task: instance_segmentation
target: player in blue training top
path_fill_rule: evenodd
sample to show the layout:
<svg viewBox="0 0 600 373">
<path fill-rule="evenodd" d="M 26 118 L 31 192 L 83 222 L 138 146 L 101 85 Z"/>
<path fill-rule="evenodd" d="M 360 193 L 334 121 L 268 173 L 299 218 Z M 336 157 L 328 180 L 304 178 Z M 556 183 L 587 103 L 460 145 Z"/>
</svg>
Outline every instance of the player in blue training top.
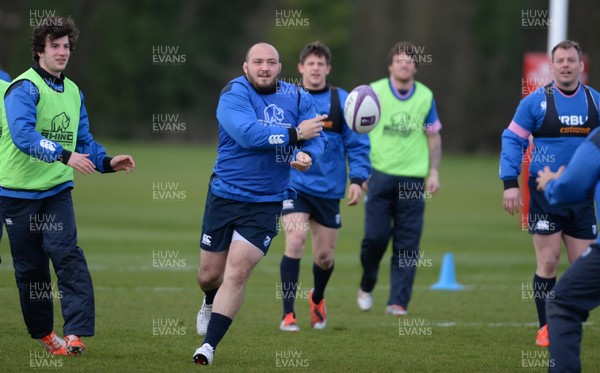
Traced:
<svg viewBox="0 0 600 373">
<path fill-rule="evenodd" d="M 298 331 L 299 327 L 296 322 L 294 308 L 296 293 L 300 291 L 298 283 L 300 267 L 300 261 L 304 251 L 309 226 L 312 238 L 314 288 L 308 294 L 311 313 L 311 326 L 316 329 L 325 329 L 327 322 L 327 314 L 324 296 L 325 288 L 333 271 L 334 263 L 334 251 L 341 222 L 340 213 L 340 199 L 345 196 L 347 176 L 346 158 L 350 172 L 350 186 L 348 192 L 348 206 L 356 205 L 360 199 L 362 183 L 370 176 L 369 136 L 355 133 L 346 124 L 343 115 L 343 106 L 349 93 L 339 88 L 333 87 L 326 81 L 331 68 L 331 54 L 329 48 L 317 41 L 304 47 L 300 54 L 299 71 L 302 75 L 302 86 L 312 95 L 318 113 L 328 114 L 328 119 L 325 123 L 325 130 L 328 141 L 325 152 L 317 164 L 304 173 L 292 169 L 291 176 L 292 185 L 298 192 L 297 198 L 283 201 L 282 224 L 286 234 L 285 253 L 281 262 L 281 286 L 283 302 L 283 319 L 280 324 L 280 329 L 284 331 Z"/>
<path fill-rule="evenodd" d="M 218 154 L 207 197 L 202 228 L 200 260 L 198 282 L 205 295 L 197 320 L 197 332 L 205 337 L 202 345 L 195 352 L 193 357 L 195 364 L 212 365 L 214 350 L 227 331 L 242 304 L 245 286 L 254 267 L 268 251 L 272 239 L 277 235 L 277 224 L 283 200 L 295 197 L 295 192 L 290 186 L 290 166 L 301 171 L 307 171 L 325 150 L 325 137 L 320 136 L 327 115 L 318 116 L 310 95 L 304 94 L 292 84 L 277 80 L 282 68 L 277 50 L 270 44 L 260 43 L 249 48 L 243 67 L 245 75 L 233 80 L 222 90 L 217 109 L 219 132 Z M 302 149 L 295 154 L 295 160 L 282 162 L 280 155 L 289 153 L 297 146 Z"/>
<path fill-rule="evenodd" d="M 528 218 L 528 230 L 533 236 L 537 265 L 533 283 L 534 295 L 539 321 L 539 327 L 536 344 L 540 346 L 549 346 L 546 320 L 545 303 L 550 291 L 555 285 L 561 249 L 561 238 L 565 244 L 569 262 L 573 262 L 596 237 L 596 220 L 592 197 L 566 206 L 550 206 L 536 188 L 535 175 L 546 166 L 555 171 L 562 165 L 567 164 L 576 149 L 599 123 L 599 92 L 578 82 L 583 71 L 582 52 L 578 43 L 566 40 L 556 45 L 552 51 L 550 68 L 555 79 L 552 83 L 535 91 L 520 102 L 513 120 L 502 136 L 502 150 L 500 164 L 500 177 L 504 183 L 503 205 L 505 210 L 512 215 L 522 206 L 518 182 L 518 178 L 530 135 L 533 135 L 533 148 L 530 170 L 531 177 L 528 181 L 531 196 Z"/>
<path fill-rule="evenodd" d="M 0 68 L 0 80 L 5 80 L 3 81 L 10 82 L 11 80 L 11 78 L 9 74 L 5 71 Z"/>
<path fill-rule="evenodd" d="M 0 68 L 0 93 L 1 97 L 0 106 L 0 122 L 2 119 L 2 113 L 4 109 L 4 95 L 9 85 L 11 78 L 9 74 Z M 2 216 L 2 212 L 0 207 L 0 241 L 3 233 L 3 224 L 4 220 Z M 0 124 L 0 140 L 2 136 L 2 132 L 1 123 Z M 0 264 L 1 262 L 1 256 L 0 258 Z"/>
<path fill-rule="evenodd" d="M 554 288 L 553 295 L 547 302 L 548 324 L 550 348 L 549 372 L 581 372 L 581 364 L 579 356 L 582 336 L 582 323 L 587 320 L 590 311 L 600 305 L 600 238 L 586 250 L 581 255 L 565 272 Z M 558 172 L 553 172 L 547 167 L 538 173 L 538 188 L 543 191 L 548 202 L 552 204 L 578 203 L 587 199 L 596 191 L 596 206 L 600 207 L 600 129 L 596 129 L 576 151 L 566 168 L 561 167 Z"/>
</svg>

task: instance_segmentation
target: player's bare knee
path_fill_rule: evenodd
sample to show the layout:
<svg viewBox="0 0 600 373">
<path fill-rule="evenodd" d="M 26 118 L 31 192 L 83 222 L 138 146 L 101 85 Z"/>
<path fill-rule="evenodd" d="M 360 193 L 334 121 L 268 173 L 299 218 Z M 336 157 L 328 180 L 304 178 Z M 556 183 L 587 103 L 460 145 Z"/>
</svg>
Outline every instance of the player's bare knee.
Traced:
<svg viewBox="0 0 600 373">
<path fill-rule="evenodd" d="M 315 254 L 315 263 L 321 268 L 326 269 L 330 268 L 333 263 L 333 249 L 329 250 L 322 250 Z"/>
<path fill-rule="evenodd" d="M 227 277 L 223 280 L 228 282 L 232 286 L 238 288 L 244 287 L 252 271 L 252 268 L 243 267 L 239 267 L 235 270 L 229 271 Z"/>
<path fill-rule="evenodd" d="M 333 263 L 333 257 L 322 257 L 324 258 L 319 258 L 315 260 L 315 261 L 317 265 L 318 266 L 323 269 L 327 269 L 331 267 Z"/>
<path fill-rule="evenodd" d="M 303 253 L 306 240 L 306 233 L 296 232 L 298 231 L 294 231 L 286 234 L 286 246 L 285 250 L 286 256 L 293 258 L 300 258 Z"/>
<path fill-rule="evenodd" d="M 294 258 L 297 259 L 302 257 L 304 249 L 304 246 L 301 244 L 297 244 L 289 243 L 291 244 L 286 244 L 285 255 L 290 258 Z"/>
<path fill-rule="evenodd" d="M 208 270 L 204 271 L 200 270 L 198 276 L 198 282 L 202 290 L 211 290 L 217 287 L 221 284 L 222 280 L 222 274 L 218 272 L 213 270 L 214 271 Z"/>
<path fill-rule="evenodd" d="M 548 259 L 540 261 L 537 266 L 537 271 L 538 275 L 544 278 L 552 278 L 556 276 L 557 271 L 559 262 L 557 261 L 559 260 L 555 260 L 552 258 L 548 258 Z"/>
</svg>

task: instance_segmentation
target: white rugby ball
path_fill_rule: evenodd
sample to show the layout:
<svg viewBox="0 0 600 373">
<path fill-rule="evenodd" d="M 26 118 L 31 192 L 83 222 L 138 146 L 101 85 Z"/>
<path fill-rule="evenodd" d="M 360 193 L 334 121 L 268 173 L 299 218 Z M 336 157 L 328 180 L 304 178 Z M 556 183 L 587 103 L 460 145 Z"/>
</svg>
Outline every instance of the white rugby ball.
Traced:
<svg viewBox="0 0 600 373">
<path fill-rule="evenodd" d="M 376 127 L 380 119 L 381 113 L 381 109 L 379 100 L 376 94 L 369 85 L 360 85 L 351 91 L 346 100 L 344 107 L 344 117 L 349 128 L 355 132 L 362 134 L 366 134 Z"/>
</svg>

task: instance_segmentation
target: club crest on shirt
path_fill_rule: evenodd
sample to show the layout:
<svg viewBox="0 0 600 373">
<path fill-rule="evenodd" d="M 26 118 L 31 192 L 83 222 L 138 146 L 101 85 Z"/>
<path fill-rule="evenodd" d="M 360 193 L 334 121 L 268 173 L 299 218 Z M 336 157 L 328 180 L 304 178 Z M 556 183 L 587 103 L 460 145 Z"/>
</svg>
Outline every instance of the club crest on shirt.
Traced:
<svg viewBox="0 0 600 373">
<path fill-rule="evenodd" d="M 281 108 L 274 104 L 269 104 L 263 111 L 263 119 L 258 119 L 258 122 L 265 126 L 277 126 L 281 127 L 290 128 L 292 123 L 282 123 L 285 118 L 285 111 Z"/>
<path fill-rule="evenodd" d="M 271 241 L 271 237 L 270 236 L 266 236 L 264 241 L 263 243 L 264 247 L 268 247 Z"/>
</svg>

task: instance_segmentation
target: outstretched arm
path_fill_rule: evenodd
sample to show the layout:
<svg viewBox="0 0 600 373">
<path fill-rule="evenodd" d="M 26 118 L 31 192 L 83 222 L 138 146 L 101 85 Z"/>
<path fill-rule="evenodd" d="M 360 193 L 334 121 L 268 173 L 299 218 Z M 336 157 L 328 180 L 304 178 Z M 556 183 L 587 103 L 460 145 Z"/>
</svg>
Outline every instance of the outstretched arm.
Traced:
<svg viewBox="0 0 600 373">
<path fill-rule="evenodd" d="M 128 155 L 122 155 L 112 158 L 107 156 L 105 148 L 99 143 L 95 141 L 90 131 L 89 119 L 85 105 L 83 93 L 80 91 L 81 102 L 80 115 L 76 148 L 68 157 L 67 164 L 83 174 L 91 174 L 96 170 L 103 173 L 125 170 L 128 174 L 136 167 L 132 157 Z"/>
<path fill-rule="evenodd" d="M 135 162 L 132 156 L 128 155 L 118 155 L 111 158 L 110 165 L 114 171 L 124 171 L 128 174 L 135 169 Z"/>
</svg>

